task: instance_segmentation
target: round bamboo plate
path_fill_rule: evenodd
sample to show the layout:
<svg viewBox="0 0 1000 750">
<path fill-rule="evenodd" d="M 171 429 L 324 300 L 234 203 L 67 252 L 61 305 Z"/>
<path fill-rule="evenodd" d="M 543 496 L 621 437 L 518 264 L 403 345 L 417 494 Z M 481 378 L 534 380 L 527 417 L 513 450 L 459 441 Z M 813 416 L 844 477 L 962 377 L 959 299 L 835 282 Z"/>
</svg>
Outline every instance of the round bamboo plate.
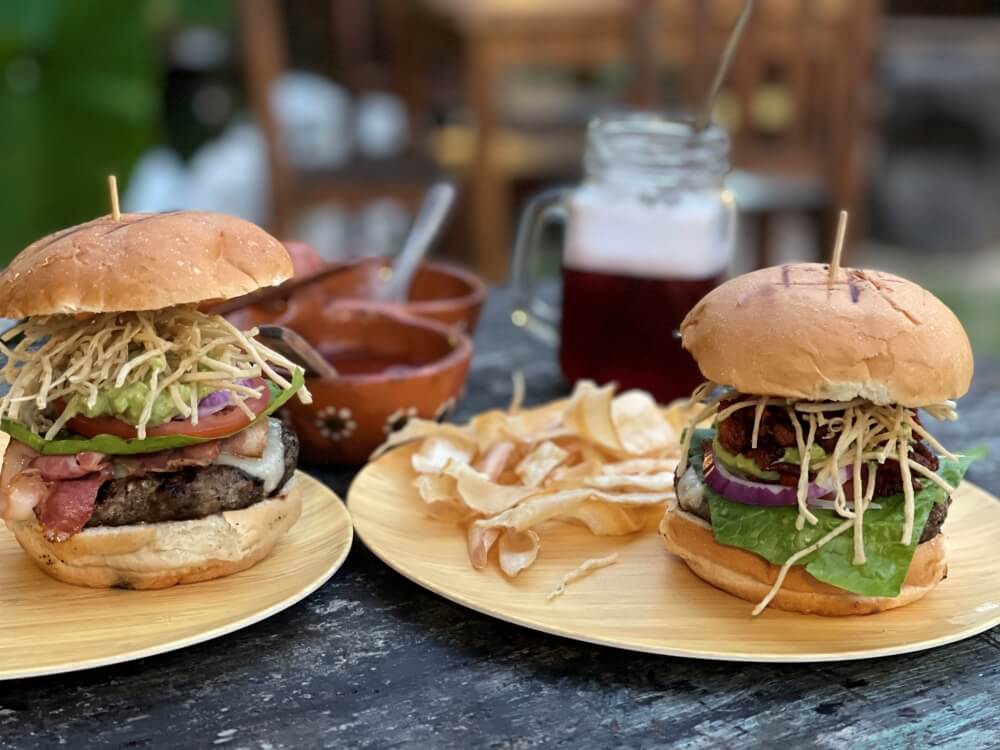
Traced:
<svg viewBox="0 0 1000 750">
<path fill-rule="evenodd" d="M 925 598 L 907 607 L 868 617 L 829 618 L 769 610 L 756 619 L 749 616 L 753 605 L 728 595 L 701 581 L 664 549 L 654 529 L 628 537 L 596 538 L 584 529 L 566 524 L 551 525 L 542 532 L 542 548 L 536 563 L 516 579 L 506 579 L 493 559 L 487 569 L 477 572 L 468 562 L 464 532 L 456 525 L 428 518 L 412 485 L 414 474 L 408 461 L 414 449 L 403 446 L 365 467 L 348 492 L 348 503 L 359 537 L 382 561 L 419 585 L 472 609 L 518 625 L 582 641 L 644 652 L 707 659 L 764 662 L 810 662 L 870 658 L 926 649 L 970 637 L 1000 623 L 1000 569 L 994 553 L 1000 546 L 1000 501 L 966 481 L 954 498 L 947 523 L 950 576 Z M 549 603 L 545 597 L 559 579 L 585 560 L 614 553 L 620 553 L 618 562 L 570 585 L 564 595 Z"/>
<path fill-rule="evenodd" d="M 303 485 L 303 515 L 267 558 L 254 567 L 228 577 L 156 591 L 99 590 L 71 586 L 48 578 L 24 555 L 11 533 L 0 527 L 0 680 L 68 672 L 128 661 L 182 648 L 236 631 L 290 607 L 320 587 L 341 566 L 352 544 L 353 532 L 349 513 L 336 495 L 318 481 L 299 471 L 295 480 Z"/>
</svg>

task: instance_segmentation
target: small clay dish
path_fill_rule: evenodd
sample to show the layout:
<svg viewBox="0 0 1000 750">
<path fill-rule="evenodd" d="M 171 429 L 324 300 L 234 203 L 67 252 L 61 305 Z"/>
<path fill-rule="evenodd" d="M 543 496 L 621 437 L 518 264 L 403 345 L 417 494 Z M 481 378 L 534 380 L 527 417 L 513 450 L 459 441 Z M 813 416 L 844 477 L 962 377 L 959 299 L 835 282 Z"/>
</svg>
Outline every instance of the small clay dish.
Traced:
<svg viewBox="0 0 1000 750">
<path fill-rule="evenodd" d="M 421 265 L 414 278 L 408 301 L 391 307 L 426 319 L 440 322 L 471 334 L 475 330 L 486 295 L 486 285 L 477 275 L 453 265 L 434 261 L 427 261 Z M 390 261 L 383 259 L 368 259 L 342 265 L 343 272 L 295 291 L 290 298 L 278 298 L 251 305 L 228 316 L 236 324 L 246 328 L 267 323 L 296 327 L 290 320 L 301 318 L 299 307 L 336 302 L 371 299 L 375 288 L 385 282 L 391 272 Z"/>
<path fill-rule="evenodd" d="M 441 420 L 448 416 L 464 387 L 473 350 L 469 337 L 457 329 L 410 315 L 392 307 L 371 302 L 354 301 L 323 305 L 314 302 L 297 304 L 294 318 L 282 322 L 300 333 L 339 370 L 336 378 L 309 377 L 306 382 L 314 401 L 306 406 L 293 397 L 285 411 L 300 439 L 302 461 L 317 464 L 362 464 L 393 430 L 399 429 L 412 417 Z"/>
</svg>

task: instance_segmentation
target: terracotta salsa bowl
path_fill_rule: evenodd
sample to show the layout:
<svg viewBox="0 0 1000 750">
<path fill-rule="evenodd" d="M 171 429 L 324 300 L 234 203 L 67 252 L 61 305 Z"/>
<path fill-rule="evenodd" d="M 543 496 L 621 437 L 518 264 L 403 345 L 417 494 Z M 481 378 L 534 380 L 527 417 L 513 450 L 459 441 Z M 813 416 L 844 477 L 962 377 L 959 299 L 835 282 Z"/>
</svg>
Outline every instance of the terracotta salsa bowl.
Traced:
<svg viewBox="0 0 1000 750">
<path fill-rule="evenodd" d="M 362 464 L 391 431 L 401 428 L 411 416 L 443 420 L 451 411 L 464 386 L 472 353 L 470 337 L 458 330 L 375 303 L 359 302 L 322 305 L 315 303 L 298 305 L 296 315 L 281 322 L 299 332 L 339 370 L 336 378 L 307 377 L 307 385 L 313 396 L 313 404 L 304 405 L 294 398 L 289 401 L 285 414 L 300 437 L 302 461 L 310 463 L 339 464 Z"/>
<path fill-rule="evenodd" d="M 428 261 L 417 270 L 407 303 L 391 307 L 471 333 L 475 330 L 486 295 L 486 287 L 483 281 L 474 274 L 450 264 Z M 310 308 L 314 304 L 371 299 L 373 289 L 384 282 L 391 267 L 386 259 L 370 259 L 364 261 L 341 264 L 344 272 L 295 292 L 291 299 L 280 299 L 259 303 L 231 314 L 229 318 L 246 329 L 264 323 L 270 323 L 297 327 L 290 321 L 302 318 L 301 308 Z"/>
</svg>

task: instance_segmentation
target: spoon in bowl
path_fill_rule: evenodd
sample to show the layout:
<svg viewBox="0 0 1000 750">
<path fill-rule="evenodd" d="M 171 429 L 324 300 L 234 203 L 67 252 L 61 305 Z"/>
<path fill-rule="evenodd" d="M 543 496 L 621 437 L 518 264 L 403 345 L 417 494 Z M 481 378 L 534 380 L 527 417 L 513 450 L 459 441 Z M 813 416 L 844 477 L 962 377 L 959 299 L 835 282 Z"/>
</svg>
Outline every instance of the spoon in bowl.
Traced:
<svg viewBox="0 0 1000 750">
<path fill-rule="evenodd" d="M 419 266 L 436 239 L 438 238 L 455 201 L 457 190 L 452 183 L 443 181 L 432 185 L 424 199 L 402 249 L 395 259 L 385 278 L 380 277 L 381 283 L 376 285 L 372 291 L 374 299 L 378 301 L 400 303 L 407 301 L 411 284 Z"/>
<path fill-rule="evenodd" d="M 390 268 L 380 269 L 377 275 L 373 274 L 369 287 L 369 293 L 373 299 L 385 302 L 405 302 L 416 271 L 427 252 L 436 240 L 453 205 L 457 194 L 456 188 L 449 182 L 434 183 L 428 191 L 402 249 Z M 312 285 L 335 277 L 352 269 L 354 264 L 344 264 L 329 267 L 305 276 L 288 281 L 278 286 L 260 290 L 213 306 L 211 313 L 225 315 L 247 307 L 289 297 L 295 292 Z"/>
</svg>

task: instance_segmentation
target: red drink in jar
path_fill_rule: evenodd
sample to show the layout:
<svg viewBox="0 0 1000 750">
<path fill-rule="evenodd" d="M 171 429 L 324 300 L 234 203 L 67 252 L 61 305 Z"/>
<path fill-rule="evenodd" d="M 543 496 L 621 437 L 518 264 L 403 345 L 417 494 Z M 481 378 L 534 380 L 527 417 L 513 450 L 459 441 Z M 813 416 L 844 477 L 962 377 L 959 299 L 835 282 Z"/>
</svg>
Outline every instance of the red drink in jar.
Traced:
<svg viewBox="0 0 1000 750">
<path fill-rule="evenodd" d="M 622 388 L 639 388 L 649 391 L 660 403 L 688 395 L 704 380 L 691 356 L 682 349 L 680 341 L 674 334 L 684 317 L 699 299 L 724 279 L 723 273 L 704 279 L 654 279 L 565 268 L 561 326 L 560 364 L 564 374 L 570 382 L 583 378 L 593 379 L 600 383 L 615 382 Z"/>
<path fill-rule="evenodd" d="M 646 112 L 595 120 L 590 124 L 584 161 L 586 180 L 576 188 L 550 190 L 531 200 L 523 216 L 515 249 L 513 273 L 515 296 L 513 322 L 558 347 L 562 371 L 570 382 L 586 378 L 602 383 L 616 382 L 620 389 L 641 388 L 663 402 L 689 395 L 703 378 L 674 333 L 689 310 L 725 277 L 733 254 L 736 217 L 734 200 L 722 181 L 728 169 L 728 137 L 718 126 L 695 131 L 690 117 L 667 117 Z M 533 305 L 529 271 L 541 228 L 548 219 L 560 219 L 567 226 L 563 262 L 563 299 L 558 333 L 542 306 Z"/>
</svg>

